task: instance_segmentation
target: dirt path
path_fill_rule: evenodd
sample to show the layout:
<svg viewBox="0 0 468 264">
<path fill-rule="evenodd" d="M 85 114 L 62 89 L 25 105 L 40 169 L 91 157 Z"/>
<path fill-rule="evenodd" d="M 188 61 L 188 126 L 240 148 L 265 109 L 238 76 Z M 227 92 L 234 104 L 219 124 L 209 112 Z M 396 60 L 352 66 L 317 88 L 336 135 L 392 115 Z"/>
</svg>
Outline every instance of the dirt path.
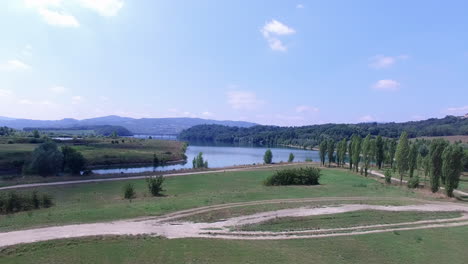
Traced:
<svg viewBox="0 0 468 264">
<path fill-rule="evenodd" d="M 191 209 L 173 213 L 158 217 L 144 218 L 103 223 L 73 225 L 50 227 L 0 233 L 0 247 L 9 246 L 22 243 L 29 243 L 57 239 L 104 235 L 147 235 L 162 236 L 170 239 L 175 238 L 197 238 L 250 239 L 287 239 L 341 236 L 429 228 L 435 228 L 468 225 L 468 206 L 455 203 L 432 202 L 418 205 L 394 206 L 371 205 L 365 204 L 346 204 L 345 201 L 370 200 L 376 198 L 362 197 L 332 197 L 328 198 L 296 199 L 288 199 L 250 202 L 219 205 Z M 231 231 L 230 227 L 263 222 L 269 220 L 280 217 L 295 217 L 342 213 L 360 210 L 401 211 L 414 211 L 437 212 L 458 211 L 463 213 L 462 217 L 451 219 L 440 219 L 394 224 L 371 225 L 354 227 L 316 230 L 309 230 L 294 232 L 239 232 Z M 201 213 L 222 209 L 242 206 L 279 203 L 316 202 L 323 202 L 325 201 L 343 201 L 343 204 L 335 206 L 315 207 L 306 206 L 298 208 L 277 210 L 230 218 L 225 220 L 211 223 L 195 223 L 180 220 L 181 218 Z M 402 200 L 400 199 L 386 198 L 386 200 Z M 422 202 L 423 201 L 414 199 L 412 201 Z"/>
</svg>

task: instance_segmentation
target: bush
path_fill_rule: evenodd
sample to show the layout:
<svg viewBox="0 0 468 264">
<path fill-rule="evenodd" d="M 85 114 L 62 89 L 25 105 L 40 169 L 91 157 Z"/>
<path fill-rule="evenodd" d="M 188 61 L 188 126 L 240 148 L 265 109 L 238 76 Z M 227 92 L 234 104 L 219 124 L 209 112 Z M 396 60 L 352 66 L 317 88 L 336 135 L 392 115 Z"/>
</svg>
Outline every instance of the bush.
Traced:
<svg viewBox="0 0 468 264">
<path fill-rule="evenodd" d="M 407 183 L 408 188 L 418 188 L 419 184 L 419 177 L 415 176 L 415 177 L 410 178 Z"/>
<path fill-rule="evenodd" d="M 385 182 L 388 184 L 392 183 L 391 182 L 392 175 L 392 171 L 389 169 L 387 169 L 384 174 L 385 178 Z"/>
<path fill-rule="evenodd" d="M 154 196 L 159 196 L 162 191 L 163 191 L 162 186 L 162 185 L 164 181 L 164 178 L 161 174 L 160 176 L 154 177 L 149 177 L 146 179 L 148 187 L 149 190 L 153 197 Z"/>
<path fill-rule="evenodd" d="M 44 176 L 55 175 L 61 171 L 63 164 L 63 154 L 58 148 L 56 143 L 50 141 L 43 143 L 34 150 L 31 156 L 31 159 L 28 165 L 26 172 L 29 173 L 35 173 Z"/>
<path fill-rule="evenodd" d="M 7 194 L 0 194 L 0 214 L 20 212 L 21 211 L 27 211 L 35 209 L 44 208 L 48 208 L 53 205 L 52 198 L 49 194 L 42 194 L 40 199 L 37 191 L 33 191 L 31 194 L 25 193 L 17 193 L 12 191 Z"/>
<path fill-rule="evenodd" d="M 124 198 L 127 199 L 131 199 L 135 198 L 136 195 L 133 184 L 129 183 L 124 186 Z"/>
<path fill-rule="evenodd" d="M 319 168 L 311 167 L 307 167 L 305 168 L 301 168 L 287 169 L 276 171 L 273 175 L 269 177 L 265 180 L 264 184 L 268 186 L 289 185 L 318 185 L 321 172 Z"/>
<path fill-rule="evenodd" d="M 203 159 L 203 153 L 201 152 L 195 157 L 194 158 L 192 162 L 193 166 L 194 169 L 199 168 L 208 168 L 208 161 Z"/>
<path fill-rule="evenodd" d="M 65 147 L 62 147 L 63 161 L 63 171 L 68 172 L 74 175 L 80 175 L 81 171 L 85 169 L 86 160 L 85 159 L 83 155 L 79 152 L 71 147 L 67 146 L 63 146 Z"/>
</svg>

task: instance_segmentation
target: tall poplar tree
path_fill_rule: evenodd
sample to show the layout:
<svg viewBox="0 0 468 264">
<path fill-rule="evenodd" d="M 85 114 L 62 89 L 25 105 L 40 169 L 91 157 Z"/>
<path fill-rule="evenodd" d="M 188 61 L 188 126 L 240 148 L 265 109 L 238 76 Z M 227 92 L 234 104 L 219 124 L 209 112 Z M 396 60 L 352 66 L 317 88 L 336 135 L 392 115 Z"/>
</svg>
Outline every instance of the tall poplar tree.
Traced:
<svg viewBox="0 0 468 264">
<path fill-rule="evenodd" d="M 409 169 L 409 164 L 408 160 L 409 154 L 409 145 L 408 136 L 406 131 L 405 131 L 401 134 L 396 150 L 395 158 L 396 160 L 397 169 L 400 176 L 400 183 L 402 183 L 404 173 Z"/>
<path fill-rule="evenodd" d="M 371 138 L 370 134 L 368 134 L 362 143 L 362 155 L 364 171 L 364 174 L 367 178 L 367 174 L 369 166 L 371 159 Z"/>
<path fill-rule="evenodd" d="M 442 169 L 443 163 L 442 154 L 444 150 L 448 144 L 446 140 L 440 139 L 436 139 L 432 141 L 430 146 L 429 157 L 429 164 L 430 172 L 429 170 L 431 191 L 434 193 L 438 191 L 440 186 L 440 180 L 442 176 Z"/>
<path fill-rule="evenodd" d="M 442 168 L 442 173 L 445 179 L 445 188 L 447 196 L 453 197 L 453 190 L 457 188 L 459 183 L 461 173 L 463 169 L 462 159 L 464 155 L 462 147 L 458 144 L 452 144 L 445 148 L 442 154 L 443 163 Z"/>
<path fill-rule="evenodd" d="M 355 171 L 357 172 L 359 171 L 359 167 L 361 150 L 361 146 L 362 138 L 359 136 L 355 136 L 352 143 L 352 152 L 353 158 L 352 158 Z"/>
<path fill-rule="evenodd" d="M 333 160 L 334 153 L 335 149 L 335 143 L 333 139 L 330 139 L 327 144 L 328 154 L 328 165 L 330 168 L 331 163 Z"/>
<path fill-rule="evenodd" d="M 327 151 L 328 151 L 327 140 L 322 140 L 322 141 L 319 146 L 319 153 L 322 167 L 323 166 L 325 165 L 325 159 Z"/>
<path fill-rule="evenodd" d="M 411 144 L 408 158 L 409 166 L 409 174 L 410 178 L 412 178 L 414 174 L 414 170 L 417 169 L 418 153 L 418 147 L 415 142 L 412 144 Z"/>
<path fill-rule="evenodd" d="M 376 163 L 378 168 L 381 169 L 382 167 L 382 163 L 384 160 L 384 142 L 381 136 L 379 135 L 376 140 L 376 154 L 375 152 L 376 158 Z"/>
</svg>

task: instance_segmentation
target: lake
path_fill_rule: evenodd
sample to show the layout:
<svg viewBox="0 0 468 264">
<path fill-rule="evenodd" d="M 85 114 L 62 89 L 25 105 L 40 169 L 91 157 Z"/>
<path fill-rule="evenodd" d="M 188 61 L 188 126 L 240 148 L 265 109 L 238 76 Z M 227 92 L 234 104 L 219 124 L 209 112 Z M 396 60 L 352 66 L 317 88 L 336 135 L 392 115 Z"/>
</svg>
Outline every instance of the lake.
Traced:
<svg viewBox="0 0 468 264">
<path fill-rule="evenodd" d="M 92 171 L 97 174 L 134 173 L 157 171 L 164 171 L 184 169 L 188 169 L 192 168 L 192 159 L 202 151 L 204 159 L 208 161 L 209 168 L 218 168 L 239 165 L 243 165 L 262 164 L 264 154 L 267 148 L 263 147 L 228 146 L 190 145 L 187 149 L 186 153 L 187 157 L 187 163 L 183 164 L 176 164 L 172 165 L 155 167 L 151 166 L 137 167 L 114 168 L 98 169 Z M 273 147 L 271 148 L 273 155 L 273 162 L 277 163 L 282 161 L 287 162 L 290 153 L 293 153 L 295 157 L 294 162 L 300 162 L 305 161 L 307 158 L 316 161 L 320 160 L 318 151 L 289 148 Z"/>
</svg>

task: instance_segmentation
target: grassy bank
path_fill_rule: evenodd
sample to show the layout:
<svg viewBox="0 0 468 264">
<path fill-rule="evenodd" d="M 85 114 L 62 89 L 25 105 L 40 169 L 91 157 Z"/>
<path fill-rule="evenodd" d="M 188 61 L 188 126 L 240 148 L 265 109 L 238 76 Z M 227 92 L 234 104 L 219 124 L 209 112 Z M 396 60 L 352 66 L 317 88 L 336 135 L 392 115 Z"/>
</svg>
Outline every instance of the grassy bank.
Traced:
<svg viewBox="0 0 468 264">
<path fill-rule="evenodd" d="M 377 197 L 416 197 L 421 195 L 410 190 L 396 186 L 388 186 L 374 180 L 356 175 L 340 170 L 329 169 L 323 170 L 323 175 L 318 186 L 295 186 L 267 187 L 262 184 L 264 179 L 274 173 L 273 169 L 193 175 L 167 178 L 165 184 L 165 197 L 150 197 L 144 180 L 132 180 L 117 182 L 110 182 L 81 184 L 65 186 L 53 186 L 37 188 L 40 192 L 52 194 L 56 203 L 54 207 L 27 213 L 21 213 L 0 216 L 0 231 L 4 231 L 37 226 L 104 221 L 145 216 L 159 215 L 169 212 L 208 205 L 237 202 L 289 198 L 362 196 Z M 133 183 L 138 194 L 137 198 L 130 202 L 122 198 L 123 193 L 122 188 L 128 182 Z"/>
<path fill-rule="evenodd" d="M 177 141 L 153 140 L 126 138 L 121 138 L 117 139 L 107 138 L 92 138 L 88 139 L 81 139 L 74 142 L 70 141 L 61 141 L 58 146 L 70 146 L 81 152 L 87 160 L 89 166 L 105 166 L 121 164 L 132 164 L 153 163 L 154 153 L 161 162 L 178 161 L 184 159 L 185 143 Z M 33 150 L 40 144 L 34 143 L 17 143 L 13 144 L 0 144 L 0 170 L 11 170 L 20 169 L 22 164 L 27 161 Z"/>
</svg>

